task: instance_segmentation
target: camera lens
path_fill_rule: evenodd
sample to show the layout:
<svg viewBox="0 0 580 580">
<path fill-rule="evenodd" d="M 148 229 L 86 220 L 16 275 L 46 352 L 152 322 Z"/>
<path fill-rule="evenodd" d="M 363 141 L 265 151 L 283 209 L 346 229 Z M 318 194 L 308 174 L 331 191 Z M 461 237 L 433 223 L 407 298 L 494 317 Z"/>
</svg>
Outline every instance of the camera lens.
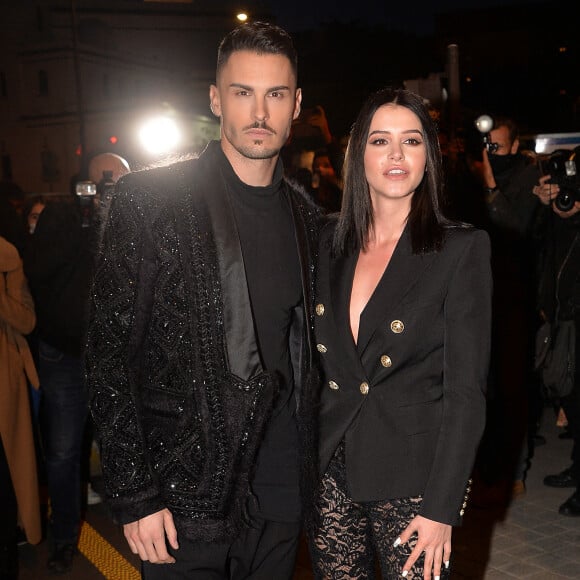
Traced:
<svg viewBox="0 0 580 580">
<path fill-rule="evenodd" d="M 561 189 L 556 198 L 554 202 L 556 207 L 561 211 L 564 212 L 570 211 L 574 206 L 576 200 L 575 196 L 573 192 L 567 189 Z"/>
</svg>

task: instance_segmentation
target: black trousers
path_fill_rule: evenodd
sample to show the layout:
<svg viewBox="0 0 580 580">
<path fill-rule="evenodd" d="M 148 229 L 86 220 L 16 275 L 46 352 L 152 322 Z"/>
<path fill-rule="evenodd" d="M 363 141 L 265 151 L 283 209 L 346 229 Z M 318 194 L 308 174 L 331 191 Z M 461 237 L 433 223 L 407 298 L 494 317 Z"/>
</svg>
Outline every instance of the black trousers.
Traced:
<svg viewBox="0 0 580 580">
<path fill-rule="evenodd" d="M 571 393 L 565 397 L 561 398 L 560 402 L 568 421 L 568 429 L 572 436 L 573 441 L 573 445 L 571 457 L 572 463 L 571 470 L 572 474 L 575 478 L 580 479 L 580 316 L 575 316 L 575 329 L 576 333 L 575 340 L 575 379 L 573 388 Z M 580 493 L 580 485 L 576 490 Z"/>
<path fill-rule="evenodd" d="M 249 525 L 243 528 L 238 537 L 231 543 L 212 543 L 190 542 L 179 536 L 179 550 L 168 549 L 177 561 L 173 564 L 152 564 L 148 562 L 142 562 L 142 576 L 144 580 L 289 580 L 293 578 L 301 528 L 300 522 L 278 522 L 261 519 L 258 515 L 256 502 L 252 498 L 249 502 L 247 513 Z"/>
</svg>

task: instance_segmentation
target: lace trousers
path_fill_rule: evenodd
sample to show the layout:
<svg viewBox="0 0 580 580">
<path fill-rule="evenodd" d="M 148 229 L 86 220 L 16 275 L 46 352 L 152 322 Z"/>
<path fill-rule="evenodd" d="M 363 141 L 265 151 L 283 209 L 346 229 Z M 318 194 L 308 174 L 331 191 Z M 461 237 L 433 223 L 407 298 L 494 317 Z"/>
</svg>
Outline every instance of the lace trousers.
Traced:
<svg viewBox="0 0 580 580">
<path fill-rule="evenodd" d="M 400 579 L 403 566 L 416 543 L 416 535 L 404 545 L 393 547 L 395 541 L 419 510 L 422 497 L 401 498 L 381 501 L 355 502 L 350 498 L 347 488 L 343 445 L 341 444 L 330 463 L 326 473 L 322 479 L 315 507 L 316 516 L 309 533 L 310 549 L 314 575 L 317 580 L 361 580 L 375 578 L 375 559 L 379 562 L 383 579 Z M 406 580 L 423 578 L 423 555 L 409 571 Z M 449 578 L 449 570 L 441 570 L 441 579 Z"/>
</svg>

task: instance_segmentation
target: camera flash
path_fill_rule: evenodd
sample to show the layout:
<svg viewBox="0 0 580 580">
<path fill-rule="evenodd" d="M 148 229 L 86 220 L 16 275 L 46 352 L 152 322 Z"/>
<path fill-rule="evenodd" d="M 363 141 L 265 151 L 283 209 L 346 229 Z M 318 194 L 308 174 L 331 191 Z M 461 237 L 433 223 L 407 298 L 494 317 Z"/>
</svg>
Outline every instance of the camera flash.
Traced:
<svg viewBox="0 0 580 580">
<path fill-rule="evenodd" d="M 481 115 L 476 119 L 475 124 L 478 130 L 482 133 L 487 133 L 492 130 L 493 124 L 493 119 L 488 115 Z"/>
</svg>

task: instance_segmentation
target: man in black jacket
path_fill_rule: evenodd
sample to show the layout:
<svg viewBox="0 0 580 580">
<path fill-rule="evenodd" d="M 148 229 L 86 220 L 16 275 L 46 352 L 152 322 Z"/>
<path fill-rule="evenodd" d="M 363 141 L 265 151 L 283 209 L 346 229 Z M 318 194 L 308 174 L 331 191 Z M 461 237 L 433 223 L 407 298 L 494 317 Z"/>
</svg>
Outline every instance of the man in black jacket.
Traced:
<svg viewBox="0 0 580 580">
<path fill-rule="evenodd" d="M 488 419 L 480 454 L 480 467 L 486 483 L 503 485 L 508 482 L 514 498 L 525 493 L 525 481 L 541 407 L 540 387 L 533 372 L 534 336 L 536 321 L 534 294 L 535 252 L 532 242 L 532 228 L 541 204 L 531 192 L 540 175 L 540 170 L 520 149 L 519 133 L 515 121 L 509 117 L 495 116 L 488 143 L 482 150 L 482 162 L 474 165 L 482 181 L 486 213 L 481 222 L 491 237 L 494 286 L 492 355 L 488 392 Z"/>
<path fill-rule="evenodd" d="M 221 141 L 211 142 L 199 158 L 162 168 L 131 174 L 119 182 L 109 213 L 95 279 L 87 355 L 87 365 L 92 413 L 98 430 L 106 493 L 116 521 L 121 523 L 132 551 L 142 557 L 144 578 L 292 578 L 305 490 L 300 493 L 300 465 L 315 465 L 304 457 L 313 447 L 307 414 L 313 411 L 308 399 L 314 381 L 311 327 L 314 252 L 317 244 L 318 209 L 284 179 L 279 153 L 300 110 L 301 92 L 297 85 L 297 58 L 291 39 L 283 30 L 263 22 L 240 26 L 225 37 L 218 51 L 216 82 L 210 89 L 210 108 L 221 121 Z"/>
<path fill-rule="evenodd" d="M 580 201 L 576 200 L 572 207 L 562 207 L 555 201 L 561 190 L 556 182 L 556 176 L 546 175 L 541 178 L 532 191 L 550 211 L 546 214 L 542 232 L 545 240 L 540 262 L 538 301 L 543 318 L 551 323 L 552 329 L 567 321 L 572 321 L 574 330 L 573 362 L 571 371 L 573 375 L 571 390 L 548 393 L 559 402 L 564 411 L 568 422 L 568 431 L 572 434 L 573 443 L 570 466 L 559 473 L 548 475 L 544 478 L 544 485 L 559 488 L 575 488 L 575 492 L 559 507 L 559 513 L 567 516 L 580 517 Z"/>
</svg>

